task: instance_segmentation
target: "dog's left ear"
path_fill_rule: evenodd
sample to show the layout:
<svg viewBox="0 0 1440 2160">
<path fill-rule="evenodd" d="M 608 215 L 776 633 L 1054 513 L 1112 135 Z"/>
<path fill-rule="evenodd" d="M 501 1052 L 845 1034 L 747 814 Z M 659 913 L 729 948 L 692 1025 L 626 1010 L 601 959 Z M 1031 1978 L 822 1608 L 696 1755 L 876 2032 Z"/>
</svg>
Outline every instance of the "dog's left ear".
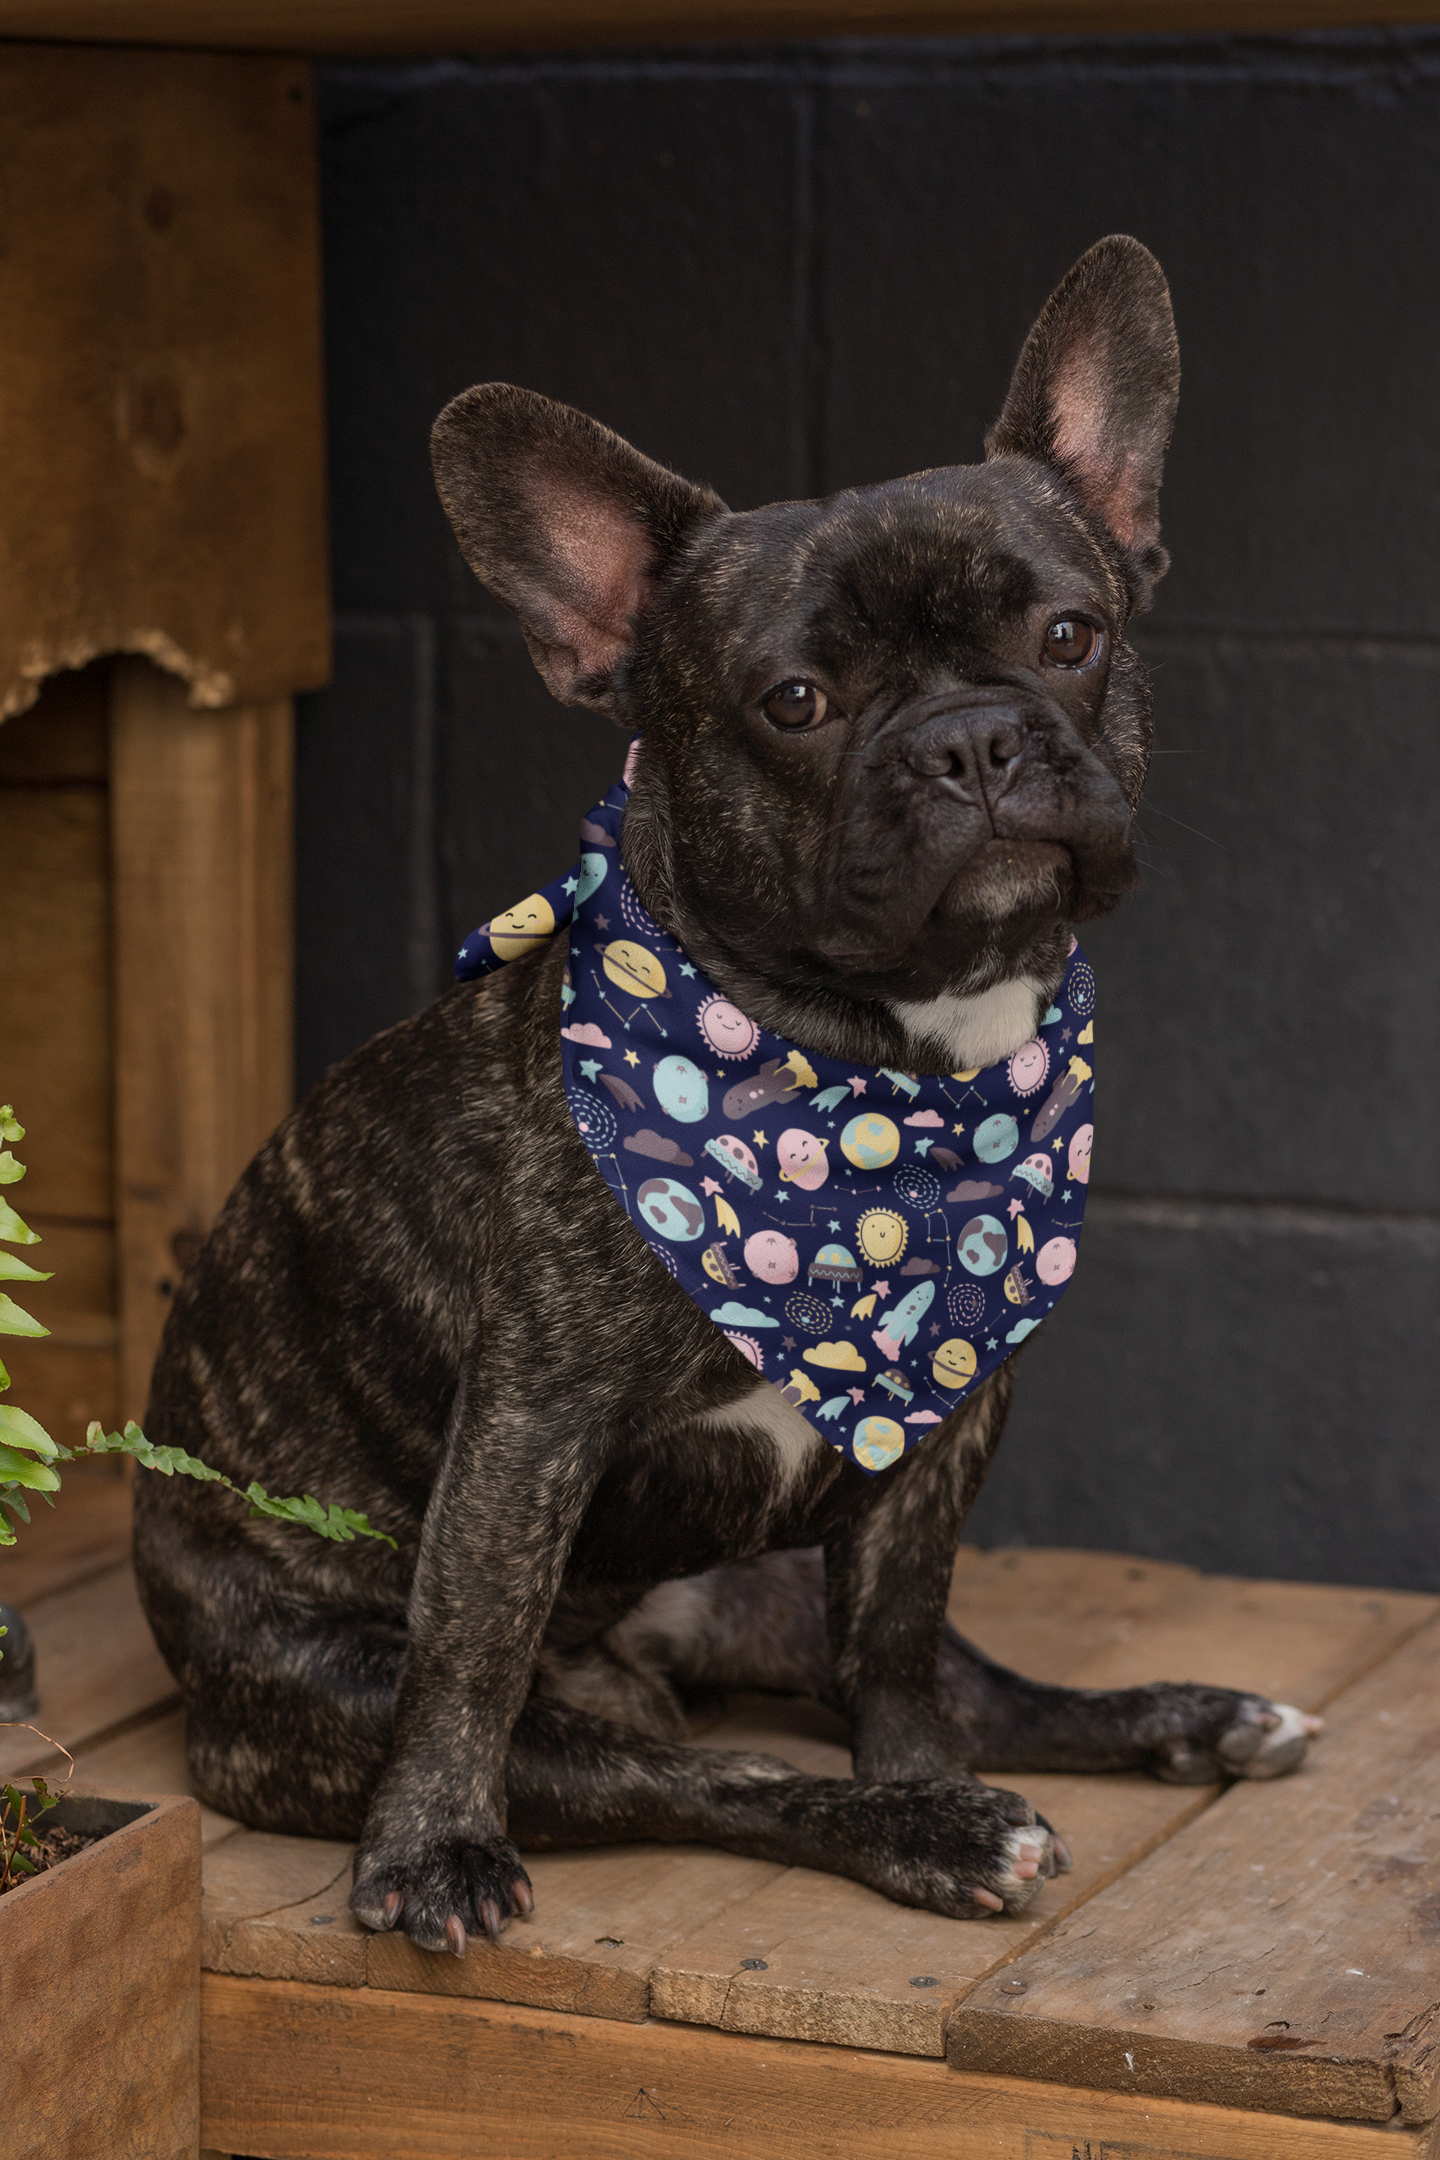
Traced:
<svg viewBox="0 0 1440 2160">
<path fill-rule="evenodd" d="M 1169 565 L 1159 541 L 1158 494 L 1178 398 L 1179 356 L 1168 287 L 1158 262 L 1142 244 L 1127 235 L 1111 235 L 1086 251 L 1051 296 L 1025 342 L 1001 415 L 986 440 L 987 456 L 1021 455 L 1057 468 L 1131 558 L 1138 606 L 1149 604 L 1150 588 Z"/>
</svg>

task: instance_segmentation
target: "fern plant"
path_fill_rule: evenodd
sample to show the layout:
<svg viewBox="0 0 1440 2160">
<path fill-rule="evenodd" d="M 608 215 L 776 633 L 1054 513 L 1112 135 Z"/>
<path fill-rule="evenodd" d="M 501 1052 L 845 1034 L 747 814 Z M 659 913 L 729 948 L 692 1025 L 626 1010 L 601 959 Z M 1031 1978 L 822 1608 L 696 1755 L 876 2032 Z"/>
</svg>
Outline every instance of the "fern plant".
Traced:
<svg viewBox="0 0 1440 2160">
<path fill-rule="evenodd" d="M 177 1447 L 155 1447 L 132 1420 L 121 1433 L 105 1433 L 98 1421 L 89 1424 L 84 1447 L 72 1450 L 56 1442 L 33 1416 L 17 1406 L 0 1404 L 0 1547 L 16 1543 L 15 1521 L 29 1524 L 29 1495 L 37 1493 L 50 1505 L 62 1482 L 56 1464 L 109 1454 L 127 1454 L 144 1468 L 168 1476 L 178 1474 L 218 1485 L 242 1498 L 252 1514 L 296 1523 L 329 1540 L 349 1543 L 360 1537 L 380 1540 L 394 1547 L 395 1540 L 371 1525 L 365 1514 L 332 1503 L 327 1507 L 308 1495 L 298 1498 L 272 1496 L 257 1482 L 240 1489 L 229 1478 Z M 44 1283 L 52 1276 L 4 1249 L 6 1245 L 32 1246 L 42 1241 L 0 1194 L 0 1282 Z M 0 1334 L 41 1338 L 50 1332 L 7 1293 L 0 1290 Z M 8 1144 L 0 1152 L 0 1188 L 17 1184 L 27 1173 Z M 10 1105 L 0 1105 L 0 1140 L 13 1144 L 25 1134 Z M 10 1388 L 9 1375 L 0 1363 L 0 1392 Z"/>
</svg>

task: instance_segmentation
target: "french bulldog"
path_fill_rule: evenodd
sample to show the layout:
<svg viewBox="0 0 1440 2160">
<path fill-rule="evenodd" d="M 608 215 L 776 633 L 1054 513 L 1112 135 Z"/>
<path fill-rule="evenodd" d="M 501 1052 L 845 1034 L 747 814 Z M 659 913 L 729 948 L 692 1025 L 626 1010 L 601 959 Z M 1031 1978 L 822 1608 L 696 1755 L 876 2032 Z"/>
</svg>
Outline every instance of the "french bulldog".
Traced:
<svg viewBox="0 0 1440 2160">
<path fill-rule="evenodd" d="M 1143 1769 L 1182 1782 L 1293 1769 L 1315 1723 L 1256 1695 L 1187 1683 L 1097 1693 L 1036 1684 L 998 1667 L 945 1623 L 956 1548 L 1012 1399 L 1012 1357 L 896 1465 L 873 1478 L 839 1455 L 673 1282 L 602 1182 L 565 1106 L 558 1035 L 564 934 L 382 1035 L 329 1072 L 254 1159 L 173 1299 L 146 1426 L 229 1474 L 362 1507 L 397 1543 L 335 1549 L 175 1479 L 136 1487 L 136 1561 L 148 1617 L 185 1698 L 194 1786 L 208 1803 L 260 1829 L 358 1839 L 352 1905 L 362 1922 L 456 1954 L 534 1904 L 519 1848 L 686 1839 L 856 1878 L 894 1899 L 964 1919 L 1024 1909 L 1067 1854 L 1027 1802 L 973 1772 Z M 1163 273 L 1139 242 L 1108 237 L 1073 266 L 1029 333 L 983 461 L 737 514 L 578 412 L 504 384 L 472 388 L 442 412 L 432 442 L 439 491 L 468 564 L 517 619 L 545 684 L 640 736 L 622 858 L 644 905 L 745 1016 L 814 1053 L 922 1075 L 991 1066 L 1031 1039 L 1063 973 L 1072 925 L 1107 912 L 1135 883 L 1134 832 L 1153 726 L 1147 673 L 1124 635 L 1166 568 L 1156 505 L 1178 392 L 1178 351 Z M 854 1779 L 803 1776 L 777 1759 L 686 1744 L 686 1704 L 720 1689 L 818 1697 L 849 1721 Z"/>
</svg>

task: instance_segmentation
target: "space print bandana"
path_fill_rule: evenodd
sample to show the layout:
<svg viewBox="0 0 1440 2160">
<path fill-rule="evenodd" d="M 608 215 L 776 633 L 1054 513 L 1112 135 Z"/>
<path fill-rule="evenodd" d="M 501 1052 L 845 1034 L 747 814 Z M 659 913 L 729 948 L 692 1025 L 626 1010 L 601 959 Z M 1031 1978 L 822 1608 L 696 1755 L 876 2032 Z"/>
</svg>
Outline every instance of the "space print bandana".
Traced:
<svg viewBox="0 0 1440 2160">
<path fill-rule="evenodd" d="M 456 977 L 474 980 L 569 929 L 560 1023 L 566 1096 L 577 1131 L 615 1198 L 667 1271 L 736 1348 L 841 1453 L 872 1475 L 895 1463 L 997 1369 L 1052 1309 L 1074 1272 L 1091 1162 L 1094 976 L 1074 940 L 1061 987 L 1034 1037 L 999 1065 L 935 1077 L 854 1066 L 815 1055 L 757 1026 L 717 989 L 645 910 L 621 862 L 619 842 L 630 789 L 619 783 L 580 825 L 584 853 L 573 871 L 473 932 L 458 955 Z"/>
</svg>

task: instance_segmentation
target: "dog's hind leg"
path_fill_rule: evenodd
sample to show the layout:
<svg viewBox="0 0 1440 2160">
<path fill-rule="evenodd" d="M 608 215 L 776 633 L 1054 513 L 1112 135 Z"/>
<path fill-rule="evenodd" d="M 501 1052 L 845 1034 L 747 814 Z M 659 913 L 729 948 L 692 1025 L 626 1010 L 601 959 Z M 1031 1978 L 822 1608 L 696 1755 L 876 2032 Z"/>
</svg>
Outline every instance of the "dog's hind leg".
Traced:
<svg viewBox="0 0 1440 2160">
<path fill-rule="evenodd" d="M 1019 1676 L 990 1659 L 947 1623 L 939 1646 L 937 1676 L 940 1707 L 960 1737 L 962 1755 L 971 1768 L 1004 1771 L 1107 1771 L 1140 1768 L 1170 1782 L 1206 1783 L 1223 1776 L 1273 1777 L 1298 1767 L 1319 1721 L 1250 1693 L 1193 1684 L 1166 1684 L 1099 1691 L 1045 1685 Z M 761 1691 L 809 1697 L 841 1708 L 826 1632 L 824 1562 L 818 1550 L 773 1554 L 656 1588 L 603 1638 L 610 1655 L 642 1674 L 661 1676 L 683 1697 L 706 1691 Z"/>
<path fill-rule="evenodd" d="M 385 1624 L 326 1617 L 308 1625 L 260 1624 L 207 1666 L 192 1661 L 185 1675 L 187 1754 L 195 1791 L 206 1804 L 257 1829 L 293 1835 L 356 1839 L 390 1750 L 396 1688 L 405 1646 L 404 1630 Z"/>
</svg>

